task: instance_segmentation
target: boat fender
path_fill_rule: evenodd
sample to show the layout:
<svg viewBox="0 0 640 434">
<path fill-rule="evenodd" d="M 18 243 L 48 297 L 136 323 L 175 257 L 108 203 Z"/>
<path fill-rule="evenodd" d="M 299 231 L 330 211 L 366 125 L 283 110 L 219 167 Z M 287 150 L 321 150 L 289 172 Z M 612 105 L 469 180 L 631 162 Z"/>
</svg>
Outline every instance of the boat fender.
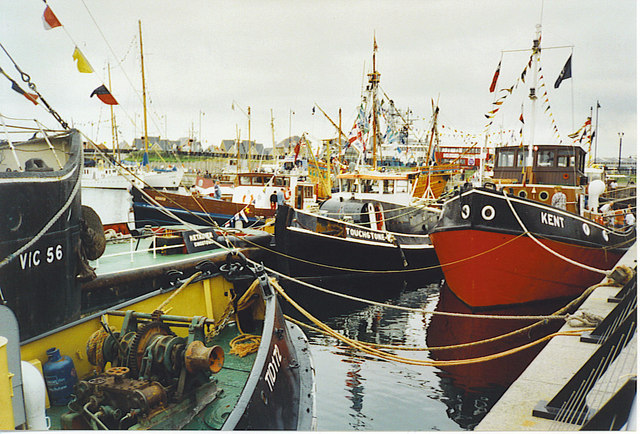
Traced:
<svg viewBox="0 0 640 434">
<path fill-rule="evenodd" d="M 26 420 L 28 430 L 48 430 L 50 426 L 48 417 L 46 417 L 45 408 L 45 404 L 46 388 L 44 379 L 38 369 L 30 363 L 25 361 L 21 361 L 21 365 L 23 386 L 24 400 Z"/>
<path fill-rule="evenodd" d="M 491 182 L 485 182 L 483 185 L 483 187 L 489 189 L 496 190 L 496 184 Z"/>
<path fill-rule="evenodd" d="M 82 204 L 81 232 L 80 236 L 84 253 L 89 260 L 96 260 L 104 253 L 106 245 L 106 238 L 101 220 L 97 213 L 92 208 Z"/>
</svg>

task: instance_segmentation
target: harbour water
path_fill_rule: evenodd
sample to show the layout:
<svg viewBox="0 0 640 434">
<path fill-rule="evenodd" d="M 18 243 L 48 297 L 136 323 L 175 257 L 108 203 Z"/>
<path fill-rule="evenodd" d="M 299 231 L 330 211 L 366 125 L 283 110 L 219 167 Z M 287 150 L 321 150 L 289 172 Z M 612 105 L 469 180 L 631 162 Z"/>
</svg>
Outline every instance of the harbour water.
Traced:
<svg viewBox="0 0 640 434">
<path fill-rule="evenodd" d="M 379 359 L 352 348 L 318 331 L 306 329 L 311 342 L 317 378 L 317 410 L 319 431 L 456 431 L 473 429 L 541 349 L 541 345 L 504 357 L 479 363 L 442 367 L 414 365 Z M 391 352 L 408 359 L 425 360 L 456 360 L 491 355 L 523 344 L 560 327 L 561 321 L 512 337 L 487 344 L 462 348 L 425 351 L 425 347 L 437 347 L 476 341 L 504 334 L 531 324 L 536 321 L 483 319 L 445 316 L 431 312 L 470 312 L 436 275 L 409 283 L 396 280 L 355 279 L 339 283 L 341 290 L 367 288 L 372 299 L 392 305 L 423 309 L 424 312 L 406 311 L 344 299 L 291 285 L 285 286 L 293 298 L 325 324 L 349 338 L 371 343 L 422 348 L 420 351 L 396 350 Z M 512 315 L 540 315 L 550 313 L 565 304 L 560 302 L 525 308 L 486 312 L 481 314 Z M 303 318 L 286 305 L 284 310 L 296 318 Z M 318 286 L 339 288 L 335 285 L 317 282 Z"/>
</svg>

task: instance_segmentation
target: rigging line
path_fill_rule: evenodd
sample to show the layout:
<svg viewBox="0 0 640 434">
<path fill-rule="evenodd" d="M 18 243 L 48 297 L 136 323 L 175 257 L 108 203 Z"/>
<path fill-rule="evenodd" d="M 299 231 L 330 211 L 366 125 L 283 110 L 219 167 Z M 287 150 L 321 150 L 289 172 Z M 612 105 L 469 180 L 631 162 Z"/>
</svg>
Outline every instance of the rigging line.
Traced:
<svg viewBox="0 0 640 434">
<path fill-rule="evenodd" d="M 503 195 L 513 214 L 519 224 L 526 235 L 530 238 L 545 250 L 557 257 L 571 264 L 584 269 L 590 271 L 608 276 L 612 270 L 605 270 L 589 266 L 578 262 L 564 256 L 550 248 L 545 245 L 541 242 L 531 233 L 528 230 L 516 212 L 512 204 L 510 199 L 503 189 Z"/>
<path fill-rule="evenodd" d="M 94 24 L 99 32 L 117 64 L 120 68 L 129 84 L 134 91 L 134 94 L 138 97 L 138 101 L 142 103 L 142 99 L 123 67 L 122 62 L 118 61 L 118 57 L 108 41 L 105 35 L 98 24 L 91 12 L 87 6 L 84 0 L 81 0 L 82 3 Z M 135 121 L 129 115 L 121 106 L 121 108 L 126 115 L 129 119 L 131 123 L 135 125 Z"/>
<path fill-rule="evenodd" d="M 0 47 L 10 59 L 16 69 L 20 74 L 22 79 L 28 86 L 31 90 L 37 94 L 41 101 L 48 111 L 54 118 L 65 129 L 69 128 L 68 124 L 62 118 L 49 104 L 39 91 L 37 89 L 35 83 L 31 82 L 30 76 L 26 73 L 22 71 L 18 65 L 0 42 Z M 3 74 L 12 81 L 14 81 L 6 74 L 3 70 Z"/>
<path fill-rule="evenodd" d="M 82 3 L 94 24 L 104 41 L 107 46 L 118 66 L 121 70 L 127 81 L 133 90 L 140 103 L 143 103 L 142 97 L 137 90 L 133 84 L 132 81 L 127 74 L 122 64 L 111 45 L 92 14 L 85 2 L 85 0 L 81 0 Z M 135 121 L 124 108 L 120 104 L 120 108 L 125 114 L 131 123 L 135 126 Z M 154 118 L 152 116 L 153 123 L 158 131 L 162 131 L 157 122 L 157 113 Z"/>
<path fill-rule="evenodd" d="M 157 193 L 163 194 L 162 192 L 150 186 L 147 182 L 125 166 L 119 161 L 111 162 L 122 177 L 126 179 L 133 185 L 132 180 L 127 177 L 124 172 L 137 180 L 144 186 L 151 188 Z M 87 139 L 88 143 L 96 150 L 101 157 L 110 162 L 110 160 L 93 140 L 88 137 L 84 133 L 80 132 L 83 137 Z M 193 216 L 193 217 L 203 221 L 205 223 L 209 223 L 209 221 L 204 219 L 183 207 L 171 199 L 163 195 L 166 198 L 170 200 Z M 154 201 L 155 205 L 159 206 L 161 212 L 181 222 L 184 222 L 178 219 L 174 214 L 167 214 L 164 210 L 165 208 L 161 206 L 158 202 Z M 150 197 L 141 188 L 140 190 L 145 196 Z M 246 209 L 246 205 L 244 209 Z"/>
<path fill-rule="evenodd" d="M 426 211 L 433 210 L 433 214 L 441 214 L 441 210 L 439 209 L 432 208 L 428 206 L 420 204 L 415 205 L 411 205 L 385 210 L 383 209 L 383 217 L 379 220 L 377 219 L 372 222 L 376 223 L 390 221 L 402 218 L 402 217 L 413 214 L 417 210 Z M 352 212 L 354 213 L 327 213 L 327 217 L 340 220 L 338 217 L 334 217 L 331 215 L 335 214 L 336 216 L 340 215 L 345 216 L 360 216 L 366 213 L 360 212 Z M 401 212 L 396 215 L 386 216 L 384 214 L 387 214 L 393 211 L 397 211 L 399 210 L 408 210 L 405 212 Z"/>
</svg>

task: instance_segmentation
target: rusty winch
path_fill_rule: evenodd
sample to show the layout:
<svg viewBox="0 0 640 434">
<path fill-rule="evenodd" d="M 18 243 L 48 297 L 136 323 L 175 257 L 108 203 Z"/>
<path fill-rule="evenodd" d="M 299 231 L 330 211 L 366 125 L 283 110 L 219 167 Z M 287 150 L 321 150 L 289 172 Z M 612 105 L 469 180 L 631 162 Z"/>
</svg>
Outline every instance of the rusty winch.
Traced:
<svg viewBox="0 0 640 434">
<path fill-rule="evenodd" d="M 109 313 L 124 316 L 123 324 L 120 332 L 105 327 L 93 333 L 87 344 L 88 361 L 95 366 L 100 373 L 91 378 L 78 382 L 75 389 L 76 398 L 68 405 L 73 411 L 62 418 L 63 428 L 127 429 L 135 425 L 145 428 L 153 428 L 152 417 L 198 389 L 216 387 L 212 375 L 221 370 L 224 360 L 224 350 L 218 346 L 207 347 L 205 343 L 205 327 L 208 320 L 203 317 L 188 318 L 162 314 L 159 310 L 150 315 L 130 311 Z M 175 334 L 172 328 L 188 326 L 188 334 L 185 338 Z M 104 370 L 108 362 L 111 366 Z"/>
</svg>

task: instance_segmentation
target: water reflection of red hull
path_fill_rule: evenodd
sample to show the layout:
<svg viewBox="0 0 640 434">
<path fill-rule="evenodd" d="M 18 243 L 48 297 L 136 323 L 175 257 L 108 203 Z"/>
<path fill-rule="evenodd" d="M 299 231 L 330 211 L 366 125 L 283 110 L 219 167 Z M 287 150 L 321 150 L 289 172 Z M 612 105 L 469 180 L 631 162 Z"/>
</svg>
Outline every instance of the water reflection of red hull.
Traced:
<svg viewBox="0 0 640 434">
<path fill-rule="evenodd" d="M 524 370 L 545 344 L 540 344 L 511 355 L 477 363 L 443 367 L 443 371 L 452 378 L 455 385 L 466 390 L 476 390 L 488 387 L 508 387 Z M 531 320 L 517 320 L 487 319 L 438 315 L 432 316 L 427 332 L 427 346 L 432 347 L 447 346 L 478 341 L 502 335 L 527 326 L 536 322 Z M 529 333 L 522 333 L 492 342 L 462 348 L 433 350 L 430 356 L 435 360 L 454 360 L 475 358 L 494 354 L 523 345 L 560 328 L 562 322 L 558 320 L 542 327 L 538 327 Z M 486 311 L 481 314 L 503 315 L 541 315 L 550 314 L 565 303 L 561 302 L 553 306 L 548 303 L 538 306 L 529 305 L 516 308 Z M 440 296 L 436 311 L 445 312 L 472 313 L 471 309 L 458 299 L 445 283 L 440 292 Z"/>
</svg>

